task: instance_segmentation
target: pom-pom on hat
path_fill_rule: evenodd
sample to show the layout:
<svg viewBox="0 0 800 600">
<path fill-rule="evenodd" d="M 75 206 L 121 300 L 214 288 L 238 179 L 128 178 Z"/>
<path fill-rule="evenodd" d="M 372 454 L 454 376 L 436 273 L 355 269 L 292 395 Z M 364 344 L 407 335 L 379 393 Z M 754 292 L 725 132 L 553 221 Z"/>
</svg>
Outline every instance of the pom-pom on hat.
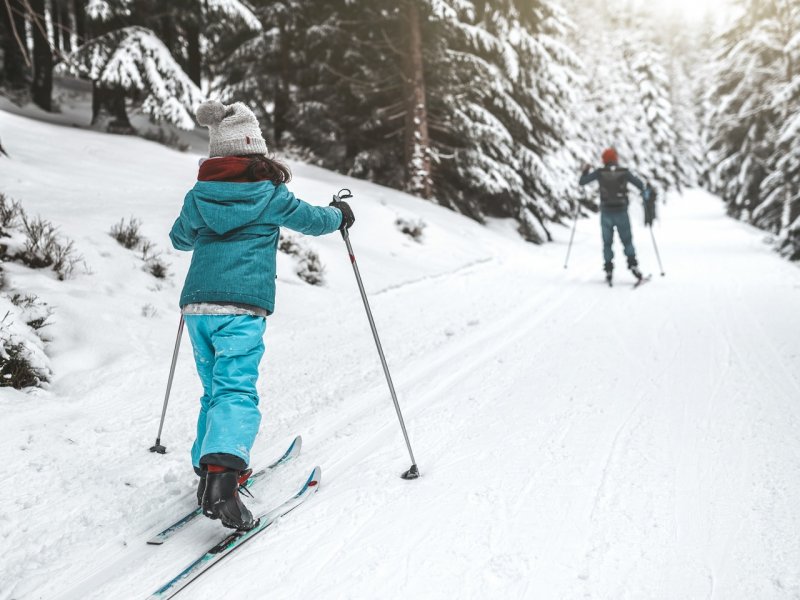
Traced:
<svg viewBox="0 0 800 600">
<path fill-rule="evenodd" d="M 614 163 L 618 162 L 618 157 L 617 152 L 614 147 L 609 147 L 603 151 L 601 156 L 604 164 Z"/>
<path fill-rule="evenodd" d="M 257 119 L 253 112 L 243 103 L 239 102 L 229 105 L 225 105 L 217 101 L 208 101 L 199 105 L 196 110 L 197 122 L 201 125 L 209 128 L 209 157 L 215 157 L 257 154 L 267 154 L 268 150 L 266 143 L 262 136 L 260 127 Z"/>
</svg>

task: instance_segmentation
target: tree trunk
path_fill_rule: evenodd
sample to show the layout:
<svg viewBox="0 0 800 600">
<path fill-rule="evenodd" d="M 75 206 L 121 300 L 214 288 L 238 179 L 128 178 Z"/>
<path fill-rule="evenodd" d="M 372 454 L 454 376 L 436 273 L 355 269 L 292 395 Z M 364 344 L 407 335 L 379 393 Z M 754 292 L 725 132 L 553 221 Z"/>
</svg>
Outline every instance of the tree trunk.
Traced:
<svg viewBox="0 0 800 600">
<path fill-rule="evenodd" d="M 2 77 L 5 84 L 9 89 L 24 89 L 27 85 L 27 73 L 26 64 L 29 65 L 27 56 L 25 19 L 21 0 L 11 0 L 6 4 L 5 0 L 0 0 L 0 12 L 2 12 L 2 24 L 5 31 L 2 48 L 4 56 Z"/>
<path fill-rule="evenodd" d="M 69 7 L 66 0 L 57 0 L 57 10 L 59 14 L 59 21 L 62 28 L 61 33 L 62 46 L 61 49 L 66 53 L 70 53 L 72 49 L 71 37 L 72 25 L 71 23 Z"/>
<path fill-rule="evenodd" d="M 273 144 L 279 146 L 283 135 L 287 128 L 287 116 L 289 108 L 289 94 L 291 70 L 290 59 L 290 42 L 288 29 L 284 18 L 279 25 L 280 29 L 279 47 L 280 75 L 275 92 L 273 122 Z"/>
<path fill-rule="evenodd" d="M 92 125 L 100 124 L 102 119 L 108 118 L 106 129 L 109 133 L 132 134 L 134 130 L 129 120 L 126 109 L 126 96 L 123 88 L 108 88 L 100 86 L 97 82 L 92 81 Z"/>
<path fill-rule="evenodd" d="M 103 128 L 110 133 L 123 134 L 134 134 L 135 130 L 130 123 L 126 108 L 126 92 L 124 88 L 117 86 L 110 87 L 94 80 L 92 80 L 92 114 L 91 125 Z M 113 15 L 109 21 L 87 20 L 84 34 L 90 39 L 101 36 L 122 26 L 121 20 Z"/>
<path fill-rule="evenodd" d="M 75 26 L 76 42 L 78 46 L 83 45 L 86 41 L 87 35 L 86 26 L 87 24 L 85 8 L 85 0 L 74 0 L 73 7 Z"/>
<path fill-rule="evenodd" d="M 47 34 L 45 0 L 30 0 L 29 4 L 33 12 L 32 21 L 32 29 L 34 45 L 33 53 L 34 73 L 32 85 L 32 98 L 35 104 L 47 111 L 52 111 L 52 81 L 53 59 L 52 51 Z"/>
<path fill-rule="evenodd" d="M 403 5 L 407 24 L 407 50 L 404 62 L 405 102 L 406 106 L 405 133 L 406 190 L 423 198 L 430 198 L 432 194 L 431 165 L 431 155 L 424 71 L 423 48 L 421 21 L 417 0 L 406 0 Z"/>
<path fill-rule="evenodd" d="M 194 19 L 190 18 L 186 26 L 187 48 L 187 56 L 188 60 L 187 69 L 187 73 L 192 81 L 199 86 L 201 85 L 202 69 L 202 57 L 200 43 L 200 27 L 198 22 Z"/>
<path fill-rule="evenodd" d="M 53 48 L 55 53 L 59 53 L 63 50 L 62 35 L 63 26 L 62 28 L 60 5 L 59 0 L 51 0 L 50 6 L 51 8 L 51 15 L 53 30 Z"/>
</svg>

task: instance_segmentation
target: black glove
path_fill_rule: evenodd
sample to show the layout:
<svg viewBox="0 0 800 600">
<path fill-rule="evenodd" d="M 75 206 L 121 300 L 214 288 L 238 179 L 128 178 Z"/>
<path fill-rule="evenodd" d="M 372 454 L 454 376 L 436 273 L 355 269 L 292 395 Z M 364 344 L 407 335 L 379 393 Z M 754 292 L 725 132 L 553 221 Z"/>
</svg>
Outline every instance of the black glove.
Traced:
<svg viewBox="0 0 800 600">
<path fill-rule="evenodd" d="M 349 229 L 354 224 L 355 220 L 353 212 L 348 203 L 341 200 L 334 200 L 329 204 L 342 212 L 342 221 L 339 230 Z"/>
<path fill-rule="evenodd" d="M 651 226 L 656 216 L 655 197 L 654 190 L 648 185 L 643 193 L 644 217 L 645 226 Z"/>
<path fill-rule="evenodd" d="M 587 163 L 585 163 L 582 167 L 582 172 L 585 173 L 591 170 L 591 165 L 590 165 Z"/>
</svg>

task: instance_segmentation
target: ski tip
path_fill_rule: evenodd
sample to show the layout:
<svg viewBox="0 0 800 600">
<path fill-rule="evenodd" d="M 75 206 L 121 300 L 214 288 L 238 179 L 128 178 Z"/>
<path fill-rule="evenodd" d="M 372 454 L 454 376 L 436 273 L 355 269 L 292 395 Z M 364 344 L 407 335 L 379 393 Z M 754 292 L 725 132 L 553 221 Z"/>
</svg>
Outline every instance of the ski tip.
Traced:
<svg viewBox="0 0 800 600">
<path fill-rule="evenodd" d="M 320 485 L 321 481 L 321 469 L 319 466 L 315 466 L 311 474 L 305 484 L 302 491 L 309 490 L 313 492 L 316 492 Z"/>
<path fill-rule="evenodd" d="M 145 542 L 149 545 L 162 545 L 164 542 L 163 538 L 159 537 L 155 537 L 150 539 Z"/>
<path fill-rule="evenodd" d="M 282 456 L 266 468 L 273 469 L 294 458 L 299 454 L 302 447 L 302 437 L 298 434 L 292 441 Z"/>
</svg>

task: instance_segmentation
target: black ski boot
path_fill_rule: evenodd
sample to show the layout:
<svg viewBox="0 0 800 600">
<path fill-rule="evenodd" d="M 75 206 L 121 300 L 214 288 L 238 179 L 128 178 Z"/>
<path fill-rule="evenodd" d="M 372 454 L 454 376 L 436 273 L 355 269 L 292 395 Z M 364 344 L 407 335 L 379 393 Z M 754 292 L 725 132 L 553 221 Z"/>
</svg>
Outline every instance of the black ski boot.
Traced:
<svg viewBox="0 0 800 600">
<path fill-rule="evenodd" d="M 606 275 L 605 277 L 609 287 L 613 286 L 613 262 L 607 262 L 604 264 L 604 268 Z"/>
<path fill-rule="evenodd" d="M 628 268 L 637 279 L 638 282 L 641 282 L 643 278 L 643 274 L 641 272 L 638 267 L 638 260 L 634 257 L 628 257 Z"/>
<path fill-rule="evenodd" d="M 238 471 L 214 465 L 208 465 L 206 479 L 202 501 L 203 514 L 212 519 L 220 519 L 225 527 L 241 530 L 249 530 L 255 526 L 256 522 L 251 513 L 241 501 L 239 493 L 240 480 L 243 474 Z"/>
<path fill-rule="evenodd" d="M 206 485 L 206 480 L 207 472 L 204 470 L 200 470 L 196 468 L 196 471 L 200 477 L 196 493 L 198 506 L 202 506 L 204 493 Z M 252 474 L 252 469 L 248 469 L 240 473 L 238 480 L 239 488 L 240 492 L 244 492 L 252 497 L 252 493 L 246 492 L 246 488 L 243 487 Z"/>
</svg>

